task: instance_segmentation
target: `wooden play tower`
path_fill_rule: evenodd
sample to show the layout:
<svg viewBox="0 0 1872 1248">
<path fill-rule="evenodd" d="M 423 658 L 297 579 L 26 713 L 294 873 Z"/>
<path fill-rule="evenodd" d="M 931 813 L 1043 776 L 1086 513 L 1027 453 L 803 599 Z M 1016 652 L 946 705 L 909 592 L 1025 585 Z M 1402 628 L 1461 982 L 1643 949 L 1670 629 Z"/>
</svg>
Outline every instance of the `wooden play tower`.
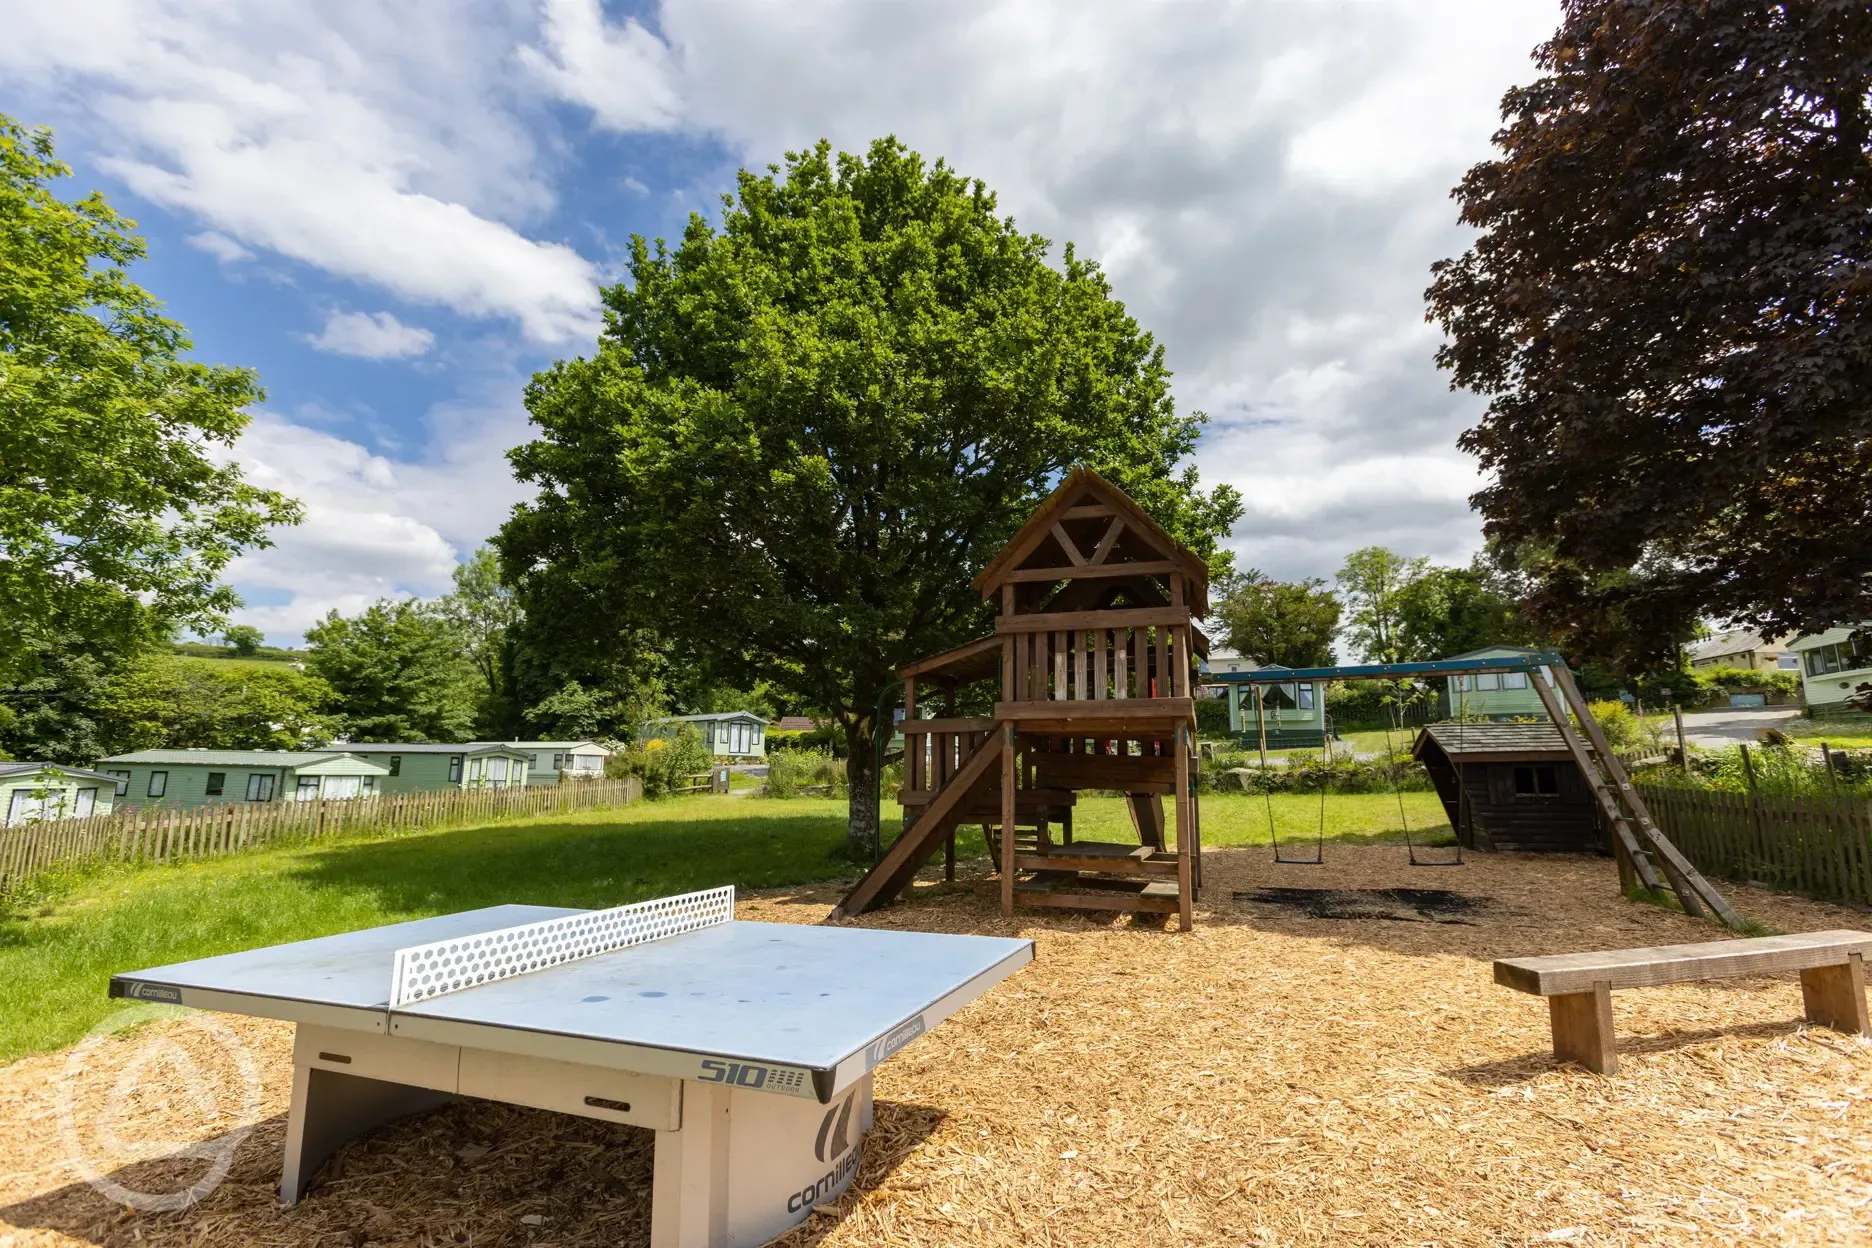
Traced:
<svg viewBox="0 0 1872 1248">
<path fill-rule="evenodd" d="M 994 634 L 905 667 L 903 833 L 834 912 L 852 916 L 890 903 L 961 824 L 979 824 L 998 866 L 1002 914 L 1024 905 L 1178 914 L 1186 931 L 1201 875 L 1193 681 L 1206 641 L 1193 623 L 1208 611 L 1206 563 L 1178 542 L 1122 491 L 1089 469 L 1075 469 L 974 581 L 976 590 L 1000 606 Z M 1135 842 L 1075 840 L 1072 816 L 1078 791 L 1116 791 L 1126 796 Z M 999 681 L 992 717 L 956 715 L 957 703 L 989 681 Z M 918 718 L 934 702 L 939 716 Z"/>
</svg>

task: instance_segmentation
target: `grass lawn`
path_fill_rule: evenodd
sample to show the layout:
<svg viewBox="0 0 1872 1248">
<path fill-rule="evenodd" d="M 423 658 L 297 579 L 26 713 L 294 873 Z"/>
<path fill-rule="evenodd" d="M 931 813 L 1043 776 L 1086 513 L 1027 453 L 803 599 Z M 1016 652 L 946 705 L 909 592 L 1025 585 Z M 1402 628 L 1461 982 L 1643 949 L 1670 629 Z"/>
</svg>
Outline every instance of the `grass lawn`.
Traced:
<svg viewBox="0 0 1872 1248">
<path fill-rule="evenodd" d="M 291 660 L 259 657 L 250 658 L 182 655 L 176 656 L 186 662 L 211 665 L 220 670 L 237 667 L 273 671 L 287 670 Z"/>
<path fill-rule="evenodd" d="M 1808 746 L 1817 747 L 1823 743 L 1836 748 L 1849 749 L 1872 749 L 1872 719 L 1850 720 L 1814 720 L 1794 718 L 1778 726 L 1791 737 Z"/>
<path fill-rule="evenodd" d="M 109 974 L 321 935 L 508 902 L 597 908 L 730 883 L 746 888 L 771 888 L 840 876 L 853 870 L 842 856 L 847 804 L 837 800 L 697 796 L 598 812 L 388 838 L 338 841 L 238 855 L 209 862 L 109 870 L 81 881 L 33 914 L 0 919 L 0 1061 L 70 1044 L 115 1007 L 105 996 Z M 1325 805 L 1325 835 L 1340 844 L 1401 843 L 1397 795 L 1331 795 Z M 1261 796 L 1205 796 L 1202 809 L 1206 846 L 1268 845 L 1268 804 Z M 1082 839 L 1134 840 L 1121 799 L 1088 797 L 1077 808 L 1074 833 Z M 1319 796 L 1274 794 L 1271 807 L 1283 841 L 1310 842 L 1321 826 Z M 1413 834 L 1441 842 L 1450 831 L 1433 793 L 1407 793 L 1402 796 Z M 965 827 L 957 849 L 967 859 L 984 854 L 980 832 Z M 896 807 L 886 804 L 885 838 L 897 832 Z"/>
<path fill-rule="evenodd" d="M 851 869 L 842 857 L 846 817 L 845 802 L 807 799 L 779 802 L 704 795 L 620 809 L 381 839 L 357 839 L 238 855 L 208 862 L 113 870 L 91 877 L 30 916 L 0 918 L 0 1061 L 72 1043 L 115 1007 L 105 996 L 109 974 L 414 918 L 510 902 L 597 908 L 730 883 L 749 888 L 774 887 L 837 876 Z"/>
</svg>

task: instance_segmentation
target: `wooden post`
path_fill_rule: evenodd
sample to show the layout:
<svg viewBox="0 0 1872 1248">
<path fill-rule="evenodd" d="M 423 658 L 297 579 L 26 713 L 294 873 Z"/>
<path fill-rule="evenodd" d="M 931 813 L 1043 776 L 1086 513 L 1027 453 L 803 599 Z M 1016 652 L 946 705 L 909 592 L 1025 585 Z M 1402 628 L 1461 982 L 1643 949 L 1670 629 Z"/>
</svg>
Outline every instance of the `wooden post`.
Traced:
<svg viewBox="0 0 1872 1248">
<path fill-rule="evenodd" d="M 1193 926 L 1193 897 L 1194 885 L 1192 859 L 1193 834 L 1190 813 L 1190 735 L 1188 725 L 1178 722 L 1174 735 L 1176 799 L 1174 810 L 1179 892 L 1178 910 L 1181 929 L 1187 933 Z"/>
<path fill-rule="evenodd" d="M 1598 981 L 1589 992 L 1559 994 L 1548 997 L 1554 1054 L 1562 1062 L 1576 1062 L 1602 1075 L 1615 1074 L 1617 1067 L 1609 981 Z"/>
<path fill-rule="evenodd" d="M 1012 917 L 1015 875 L 1015 841 L 1017 762 L 1016 755 L 1016 732 L 1013 722 L 1002 723 L 1001 828 L 1001 912 L 1003 917 Z"/>
<path fill-rule="evenodd" d="M 1678 749 L 1678 760 L 1681 769 L 1687 774 L 1689 770 L 1688 766 L 1687 745 L 1681 708 L 1673 703 L 1672 710 Z"/>
<path fill-rule="evenodd" d="M 1862 954 L 1853 953 L 1846 964 L 1801 970 L 1801 979 L 1806 1020 L 1852 1034 L 1872 1034 L 1868 1022 Z"/>
</svg>

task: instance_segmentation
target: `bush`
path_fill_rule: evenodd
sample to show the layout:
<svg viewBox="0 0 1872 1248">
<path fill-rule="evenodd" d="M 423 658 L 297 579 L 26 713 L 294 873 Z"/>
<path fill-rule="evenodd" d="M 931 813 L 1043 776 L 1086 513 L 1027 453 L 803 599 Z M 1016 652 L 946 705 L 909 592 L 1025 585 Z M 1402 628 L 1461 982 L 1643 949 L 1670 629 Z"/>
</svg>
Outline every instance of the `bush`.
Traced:
<svg viewBox="0 0 1872 1248">
<path fill-rule="evenodd" d="M 844 797 L 848 795 L 845 767 L 842 760 L 835 759 L 829 750 L 787 750 L 772 751 L 768 756 L 769 775 L 762 796 L 785 799 L 811 795 L 817 796 Z"/>
<path fill-rule="evenodd" d="M 685 725 L 673 737 L 660 737 L 628 745 L 612 754 L 606 763 L 605 772 L 609 778 L 637 777 L 642 781 L 646 798 L 659 798 L 695 782 L 690 777 L 710 771 L 716 761 L 692 726 Z"/>
<path fill-rule="evenodd" d="M 1588 708 L 1594 720 L 1598 723 L 1614 752 L 1628 752 L 1642 748 L 1646 743 L 1644 725 L 1626 704 L 1616 699 L 1590 702 Z"/>
<path fill-rule="evenodd" d="M 769 754 L 786 750 L 821 751 L 842 757 L 844 750 L 844 737 L 837 724 L 827 724 L 817 728 L 805 730 L 786 730 L 769 728 L 766 734 L 766 749 Z"/>
<path fill-rule="evenodd" d="M 1429 790 L 1432 786 L 1427 773 L 1410 755 L 1408 749 L 1398 749 L 1388 758 L 1363 760 L 1337 759 L 1330 762 L 1316 755 L 1300 755 L 1285 765 L 1260 766 L 1253 755 L 1219 755 L 1198 774 L 1200 792 L 1289 793 L 1311 793 L 1326 792 L 1346 794 Z"/>
<path fill-rule="evenodd" d="M 1782 670 L 1759 670 L 1720 667 L 1696 672 L 1694 676 L 1698 690 L 1709 699 L 1732 692 L 1748 692 L 1769 691 L 1789 697 L 1797 697 L 1802 689 L 1799 672 Z"/>
<path fill-rule="evenodd" d="M 1220 738 L 1229 736 L 1228 697 L 1217 698 L 1197 698 L 1195 704 L 1198 736 L 1204 738 Z"/>
</svg>

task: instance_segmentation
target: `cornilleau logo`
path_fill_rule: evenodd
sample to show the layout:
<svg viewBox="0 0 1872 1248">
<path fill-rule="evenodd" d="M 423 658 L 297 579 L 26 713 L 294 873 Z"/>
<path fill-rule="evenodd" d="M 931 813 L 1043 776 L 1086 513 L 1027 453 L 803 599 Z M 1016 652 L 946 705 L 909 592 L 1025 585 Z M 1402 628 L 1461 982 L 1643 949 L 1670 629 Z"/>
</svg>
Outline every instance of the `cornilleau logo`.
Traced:
<svg viewBox="0 0 1872 1248">
<path fill-rule="evenodd" d="M 815 1139 L 814 1151 L 817 1162 L 830 1164 L 831 1168 L 813 1183 L 790 1195 L 786 1206 L 789 1213 L 799 1213 L 838 1191 L 854 1174 L 860 1160 L 860 1151 L 852 1145 L 850 1127 L 856 1093 L 850 1095 L 840 1104 L 827 1110 Z"/>
<path fill-rule="evenodd" d="M 865 1053 L 867 1071 L 873 1069 L 926 1031 L 924 1016 L 920 1014 L 898 1026 L 878 1040 L 867 1046 Z"/>
<path fill-rule="evenodd" d="M 172 1003 L 180 1003 L 180 989 L 167 986 L 137 982 L 129 985 L 126 995 L 131 999 Z"/>
</svg>

